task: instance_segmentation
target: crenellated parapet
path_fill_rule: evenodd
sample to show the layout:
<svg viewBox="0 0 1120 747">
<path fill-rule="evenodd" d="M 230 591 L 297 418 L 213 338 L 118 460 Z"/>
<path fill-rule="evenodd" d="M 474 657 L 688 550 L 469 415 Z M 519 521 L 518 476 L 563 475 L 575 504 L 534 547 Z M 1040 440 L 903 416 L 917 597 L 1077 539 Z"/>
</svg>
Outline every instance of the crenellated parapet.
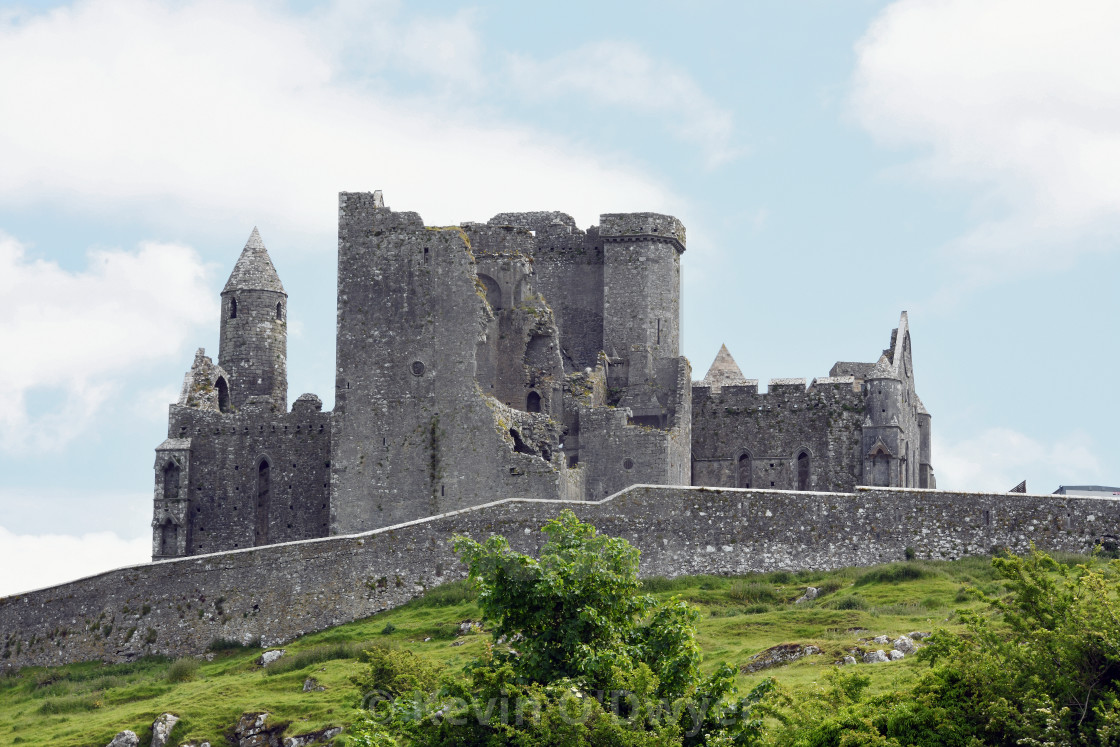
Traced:
<svg viewBox="0 0 1120 747">
<path fill-rule="evenodd" d="M 725 346 L 721 349 L 704 380 L 692 383 L 693 405 L 692 483 L 698 485 L 816 490 L 850 490 L 859 485 L 926 487 L 933 486 L 929 433 L 931 420 L 914 391 L 907 315 L 903 312 L 899 327 L 892 332 L 891 345 L 875 363 L 837 362 L 827 377 L 816 378 L 807 386 L 802 378 L 771 379 L 766 392 L 759 393 L 757 380 L 746 380 Z"/>
</svg>

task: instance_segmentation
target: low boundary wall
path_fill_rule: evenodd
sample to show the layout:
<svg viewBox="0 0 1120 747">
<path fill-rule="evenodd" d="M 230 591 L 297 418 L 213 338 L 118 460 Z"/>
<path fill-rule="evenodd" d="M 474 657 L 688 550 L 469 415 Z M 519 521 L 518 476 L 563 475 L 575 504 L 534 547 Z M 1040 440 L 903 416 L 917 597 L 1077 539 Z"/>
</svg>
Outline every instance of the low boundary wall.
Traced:
<svg viewBox="0 0 1120 747">
<path fill-rule="evenodd" d="M 451 551 L 450 540 L 457 533 L 480 539 L 502 533 L 520 552 L 536 551 L 542 539 L 539 527 L 567 507 L 605 533 L 623 537 L 642 550 L 642 576 L 675 576 L 701 573 L 732 574 L 783 569 L 827 569 L 902 560 L 908 547 L 920 558 L 945 559 L 988 553 L 996 546 L 1022 553 L 1033 543 L 1046 551 L 1087 552 L 1100 542 L 1115 542 L 1120 534 L 1120 501 L 1072 496 L 969 493 L 930 490 L 860 488 L 853 494 L 638 485 L 596 503 L 510 499 L 370 532 L 182 558 L 118 569 L 53 587 L 0 598 L 0 667 L 58 664 L 91 659 L 122 661 L 149 654 L 198 655 L 217 638 L 272 645 L 398 606 L 434 585 L 465 577 L 465 569 Z"/>
</svg>

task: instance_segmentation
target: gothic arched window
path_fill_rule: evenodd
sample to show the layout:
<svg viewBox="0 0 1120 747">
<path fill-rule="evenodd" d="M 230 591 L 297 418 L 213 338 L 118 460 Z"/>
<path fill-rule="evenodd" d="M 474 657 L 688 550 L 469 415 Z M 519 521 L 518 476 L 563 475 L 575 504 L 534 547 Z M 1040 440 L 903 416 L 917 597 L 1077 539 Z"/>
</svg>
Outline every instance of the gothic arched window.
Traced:
<svg viewBox="0 0 1120 747">
<path fill-rule="evenodd" d="M 159 554 L 165 557 L 178 555 L 178 526 L 167 519 L 160 527 L 160 547 Z"/>
<path fill-rule="evenodd" d="M 807 452 L 803 451 L 797 455 L 797 489 L 801 491 L 805 491 L 809 490 L 810 476 L 810 458 Z"/>
</svg>

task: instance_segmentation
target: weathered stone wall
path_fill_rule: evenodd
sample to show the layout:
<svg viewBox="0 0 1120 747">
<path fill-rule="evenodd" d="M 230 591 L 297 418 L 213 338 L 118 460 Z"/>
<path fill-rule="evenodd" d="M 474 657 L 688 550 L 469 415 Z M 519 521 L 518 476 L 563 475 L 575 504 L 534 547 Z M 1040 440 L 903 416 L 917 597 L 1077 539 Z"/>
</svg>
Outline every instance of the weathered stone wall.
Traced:
<svg viewBox="0 0 1120 747">
<path fill-rule="evenodd" d="M 859 385 L 851 378 L 817 380 L 807 389 L 803 382 L 771 382 L 768 392 L 760 394 L 756 384 L 720 387 L 717 392 L 706 386 L 692 387 L 692 485 L 788 489 L 797 488 L 797 455 L 803 451 L 809 453 L 809 490 L 850 491 L 862 483 L 862 423 L 865 416 L 865 398 Z M 740 458 L 747 456 L 741 474 Z"/>
<path fill-rule="evenodd" d="M 561 339 L 561 349 L 566 370 L 572 372 L 595 366 L 602 346 L 603 324 L 603 249 L 595 226 L 585 232 L 580 230 L 570 216 L 557 212 L 536 212 L 532 213 L 502 213 L 488 221 L 491 226 L 518 226 L 535 232 L 535 241 L 532 251 L 535 287 L 554 312 Z"/>
<path fill-rule="evenodd" d="M 277 412 L 264 405 L 247 405 L 235 412 L 227 413 L 175 405 L 170 406 L 168 437 L 177 441 L 188 440 L 189 458 L 183 465 L 183 498 L 187 499 L 187 527 L 186 554 L 194 555 L 329 535 L 329 494 L 331 447 L 330 413 L 321 412 L 321 401 L 312 395 L 303 395 L 289 412 Z M 268 464 L 268 496 L 260 495 L 261 465 Z M 157 508 L 159 501 L 161 463 L 157 456 L 156 472 Z"/>
<path fill-rule="evenodd" d="M 500 332 L 485 285 L 479 283 L 468 234 L 461 228 L 428 228 L 416 213 L 394 212 L 381 206 L 374 194 L 344 193 L 340 194 L 338 288 L 337 383 L 332 445 L 331 528 L 337 534 L 397 524 L 484 502 L 492 495 L 557 498 L 564 493 L 558 433 L 551 433 L 544 447 L 527 433 L 548 434 L 546 414 L 523 413 L 528 419 L 502 410 L 504 405 L 476 382 L 476 356 L 490 335 Z M 505 251 L 510 262 L 523 255 L 532 237 L 526 230 L 471 229 L 492 243 L 489 262 Z M 535 332 L 551 332 L 547 309 L 533 307 L 543 318 L 544 329 L 507 320 L 506 331 L 516 332 L 523 351 L 511 376 L 527 376 L 524 363 Z M 524 411 L 529 382 L 523 379 L 508 407 Z M 561 373 L 552 333 L 542 335 L 551 351 L 557 387 Z M 509 288 L 499 288 L 503 300 L 514 300 Z M 541 381 L 545 395 L 551 396 L 552 382 Z M 508 359 L 493 365 L 512 366 Z M 524 316 L 528 311 L 509 309 Z"/>
<path fill-rule="evenodd" d="M 902 560 L 908 547 L 920 557 L 938 559 L 986 553 L 996 546 L 1024 552 L 1032 542 L 1046 550 L 1086 552 L 1103 540 L 1115 541 L 1120 532 L 1120 501 L 1052 495 L 958 493 L 912 489 L 861 489 L 853 494 L 647 486 L 638 486 L 598 503 L 525 500 L 509 500 L 367 533 L 290 543 L 167 561 L 113 571 L 63 585 L 0 599 L 0 665 L 9 667 L 99 658 L 118 661 L 150 653 L 176 656 L 202 653 L 214 638 L 277 644 L 305 633 L 357 619 L 403 603 L 432 585 L 463 577 L 464 570 L 451 551 L 449 541 L 457 532 L 481 539 L 494 533 L 506 535 L 517 550 L 536 551 L 541 537 L 538 527 L 566 507 L 608 534 L 624 537 L 642 550 L 642 575 L 732 574 L 779 569 L 824 569 Z"/>
</svg>

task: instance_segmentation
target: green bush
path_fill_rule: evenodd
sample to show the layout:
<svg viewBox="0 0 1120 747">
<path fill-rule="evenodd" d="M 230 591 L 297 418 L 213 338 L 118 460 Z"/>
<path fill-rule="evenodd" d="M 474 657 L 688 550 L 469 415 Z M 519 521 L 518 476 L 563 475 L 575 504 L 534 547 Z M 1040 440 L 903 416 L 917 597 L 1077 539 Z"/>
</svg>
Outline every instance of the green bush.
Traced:
<svg viewBox="0 0 1120 747">
<path fill-rule="evenodd" d="M 332 660 L 359 659 L 364 651 L 372 645 L 371 643 L 351 642 L 335 642 L 311 647 L 291 652 L 269 664 L 265 669 L 267 675 L 276 675 L 303 669 L 312 665 Z"/>
<path fill-rule="evenodd" d="M 763 603 L 770 604 L 777 604 L 784 601 L 777 591 L 772 585 L 755 581 L 736 580 L 732 582 L 727 592 L 728 597 L 738 602 L 757 604 Z"/>
<path fill-rule="evenodd" d="M 856 579 L 853 585 L 860 586 L 876 583 L 894 584 L 925 579 L 938 574 L 934 571 L 924 567 L 919 563 L 913 562 L 911 563 L 897 563 L 875 567 Z"/>
<path fill-rule="evenodd" d="M 568 510 L 542 528 L 547 537 L 538 559 L 512 551 L 504 537 L 491 537 L 484 543 L 457 536 L 454 547 L 469 569 L 469 578 L 478 590 L 478 602 L 495 638 L 517 649 L 496 645 L 467 667 L 468 679 L 446 679 L 435 690 L 435 675 L 410 655 L 382 647 L 369 651 L 369 673 L 355 679 L 375 717 L 357 724 L 352 731 L 357 745 L 386 745 L 396 736 L 413 745 L 563 745 L 573 747 L 596 744 L 649 745 L 753 744 L 761 733 L 761 721 L 750 716 L 752 707 L 772 685 L 767 680 L 744 699 L 734 699 L 734 670 L 724 664 L 708 677 L 700 671 L 701 654 L 696 638 L 697 612 L 678 597 L 661 603 L 639 593 L 658 585 L 638 582 L 638 551 L 623 539 L 603 536 Z M 536 719 L 508 721 L 509 710 L 528 704 L 538 711 Z M 722 589 L 729 583 L 725 578 L 700 579 L 701 588 Z M 754 586 L 773 594 L 772 586 L 755 582 Z M 495 719 L 494 704 L 504 704 Z M 726 719 L 725 705 L 736 717 Z M 756 593 L 750 582 L 742 587 Z"/>
<path fill-rule="evenodd" d="M 194 679 L 197 675 L 199 667 L 199 661 L 193 658 L 181 658 L 171 663 L 168 669 L 166 677 L 168 682 L 173 683 L 177 683 L 186 682 Z"/>
<path fill-rule="evenodd" d="M 478 598 L 477 591 L 466 580 L 460 580 L 426 589 L 422 596 L 409 602 L 408 606 L 412 608 L 445 607 L 474 601 Z"/>
<path fill-rule="evenodd" d="M 868 610 L 870 606 L 866 599 L 857 594 L 852 594 L 835 598 L 827 601 L 823 606 L 831 609 L 840 610 Z"/>
<path fill-rule="evenodd" d="M 85 694 L 48 699 L 43 702 L 37 710 L 38 713 L 45 715 L 53 715 L 89 711 L 100 707 L 100 702 L 94 694 Z"/>
<path fill-rule="evenodd" d="M 774 745 L 837 747 L 852 745 L 911 745 L 964 747 L 1030 745 L 1120 745 L 1120 562 L 1072 567 L 1034 551 L 1028 557 L 998 556 L 990 561 L 1008 594 L 999 598 L 972 591 L 988 605 L 987 611 L 963 610 L 958 612 L 967 629 L 961 634 L 938 630 L 917 656 L 931 666 L 915 686 L 865 700 L 858 682 L 845 672 L 834 674 L 829 687 L 792 700 L 774 713 L 782 727 L 774 736 Z"/>
</svg>

